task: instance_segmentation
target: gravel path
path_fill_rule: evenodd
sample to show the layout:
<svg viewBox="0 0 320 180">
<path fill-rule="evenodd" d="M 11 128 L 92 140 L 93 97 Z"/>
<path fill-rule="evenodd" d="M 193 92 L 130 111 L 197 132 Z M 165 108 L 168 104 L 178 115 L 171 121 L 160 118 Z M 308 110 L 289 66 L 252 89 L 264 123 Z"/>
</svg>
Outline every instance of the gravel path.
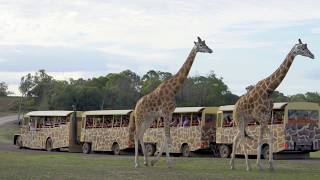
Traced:
<svg viewBox="0 0 320 180">
<path fill-rule="evenodd" d="M 17 118 L 17 115 L 12 115 L 8 116 L 0 117 L 0 126 L 6 123 L 17 120 L 18 116 Z"/>
</svg>

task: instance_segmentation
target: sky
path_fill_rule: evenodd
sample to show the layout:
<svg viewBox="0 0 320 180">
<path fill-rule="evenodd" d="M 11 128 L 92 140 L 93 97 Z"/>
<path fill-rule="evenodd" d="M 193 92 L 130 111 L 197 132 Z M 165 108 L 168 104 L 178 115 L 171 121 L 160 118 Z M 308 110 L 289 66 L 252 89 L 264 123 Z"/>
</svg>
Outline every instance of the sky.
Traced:
<svg viewBox="0 0 320 180">
<path fill-rule="evenodd" d="M 271 74 L 279 66 L 293 46 L 297 43 L 299 38 L 308 45 L 309 50 L 315 55 L 315 59 L 298 56 L 295 60 L 283 82 L 277 89 L 287 95 L 309 92 L 320 92 L 320 35 L 320 1 L 314 0 L 265 1 L 255 0 L 238 1 L 228 0 L 169 0 L 56 0 L 0 0 L 0 81 L 5 81 L 9 86 L 9 90 L 19 95 L 18 86 L 22 76 L 43 69 L 56 79 L 63 80 L 96 77 L 129 69 L 141 75 L 152 69 L 175 73 L 184 62 L 198 36 L 205 40 L 208 46 L 213 50 L 212 54 L 198 53 L 189 76 L 202 75 L 207 75 L 212 71 L 227 84 L 231 92 L 240 95 L 244 93 L 247 86 L 255 83 Z"/>
</svg>

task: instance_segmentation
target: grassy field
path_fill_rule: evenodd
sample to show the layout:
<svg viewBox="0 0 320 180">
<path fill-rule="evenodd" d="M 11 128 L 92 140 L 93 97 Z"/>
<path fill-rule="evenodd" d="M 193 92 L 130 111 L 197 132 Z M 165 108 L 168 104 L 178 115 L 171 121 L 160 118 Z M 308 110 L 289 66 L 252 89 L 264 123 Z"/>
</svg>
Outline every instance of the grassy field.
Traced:
<svg viewBox="0 0 320 180">
<path fill-rule="evenodd" d="M 173 168 L 167 168 L 165 164 L 165 158 L 163 157 L 156 167 L 141 167 L 137 169 L 133 167 L 133 156 L 116 156 L 101 154 L 92 154 L 88 155 L 72 153 L 49 153 L 42 151 L 31 150 L 5 151 L 0 151 L 0 179 L 80 179 L 151 179 L 155 180 L 160 179 L 243 179 L 270 179 L 274 180 L 279 179 L 301 179 L 305 180 L 314 179 L 320 179 L 320 151 L 310 154 L 313 158 L 309 160 L 276 160 L 275 165 L 276 171 L 271 172 L 267 169 L 261 172 L 256 168 L 254 159 L 250 160 L 253 169 L 250 173 L 245 170 L 244 159 L 236 159 L 236 171 L 229 170 L 229 159 L 209 158 L 181 158 L 183 157 L 173 158 Z M 13 121 L 0 127 L 0 141 L 5 144 L 12 142 L 12 135 L 18 131 L 18 126 Z M 141 156 L 140 160 L 141 166 L 143 161 Z M 265 167 L 267 167 L 266 161 L 263 161 Z"/>
<path fill-rule="evenodd" d="M 320 160 L 279 160 L 275 161 L 276 170 L 273 173 L 268 170 L 261 171 L 257 170 L 253 159 L 251 162 L 253 169 L 250 173 L 246 171 L 244 165 L 244 159 L 236 159 L 237 169 L 233 171 L 229 170 L 228 159 L 198 158 L 173 158 L 173 168 L 167 168 L 165 164 L 165 158 L 163 157 L 156 167 L 148 167 L 133 168 L 133 156 L 90 155 L 62 153 L 52 153 L 40 152 L 36 153 L 28 151 L 26 152 L 0 152 L 0 179 L 118 179 L 175 179 L 264 179 L 302 179 L 306 180 L 315 179 L 320 179 Z"/>
</svg>

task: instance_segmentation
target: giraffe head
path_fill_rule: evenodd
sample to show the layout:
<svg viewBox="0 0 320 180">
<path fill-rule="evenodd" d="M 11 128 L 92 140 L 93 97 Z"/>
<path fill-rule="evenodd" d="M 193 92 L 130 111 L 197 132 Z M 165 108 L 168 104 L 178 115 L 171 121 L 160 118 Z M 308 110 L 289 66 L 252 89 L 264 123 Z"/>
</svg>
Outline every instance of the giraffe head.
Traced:
<svg viewBox="0 0 320 180">
<path fill-rule="evenodd" d="M 299 39 L 298 41 L 300 42 L 293 47 L 293 52 L 295 55 L 299 55 L 308 57 L 312 59 L 314 59 L 314 56 L 307 47 L 307 44 L 303 44 L 301 40 Z"/>
<path fill-rule="evenodd" d="M 200 37 L 198 37 L 198 42 L 193 42 L 195 43 L 195 47 L 197 52 L 210 53 L 214 52 L 206 45 L 206 44 L 204 40 L 202 41 Z"/>
</svg>

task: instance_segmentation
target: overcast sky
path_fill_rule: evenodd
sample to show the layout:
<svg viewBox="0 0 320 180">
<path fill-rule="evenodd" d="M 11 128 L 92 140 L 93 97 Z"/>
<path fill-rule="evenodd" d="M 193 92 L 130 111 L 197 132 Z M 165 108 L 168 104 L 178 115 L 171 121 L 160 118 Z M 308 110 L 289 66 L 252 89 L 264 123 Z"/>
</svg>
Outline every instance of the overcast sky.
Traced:
<svg viewBox="0 0 320 180">
<path fill-rule="evenodd" d="M 295 43 L 301 38 L 315 55 L 314 60 L 303 57 L 297 57 L 285 79 L 277 90 L 289 95 L 311 91 L 320 91 L 320 25 L 320 1 L 277 1 L 270 1 L 196 0 L 189 1 L 183 0 L 157 1 L 145 0 L 17 0 L 0 0 L 0 81 L 4 81 L 9 84 L 9 90 L 18 94 L 18 86 L 21 76 L 42 69 L 47 69 L 48 73 L 58 79 L 68 80 L 70 78 L 89 78 L 129 69 L 142 75 L 151 69 L 175 73 L 183 63 L 191 49 L 197 36 L 206 40 L 207 45 L 213 49 L 214 53 L 210 54 L 198 54 L 189 75 L 206 75 L 212 71 L 222 78 L 233 93 L 240 95 L 245 92 L 245 87 L 258 81 L 269 75 L 279 66 Z"/>
</svg>

